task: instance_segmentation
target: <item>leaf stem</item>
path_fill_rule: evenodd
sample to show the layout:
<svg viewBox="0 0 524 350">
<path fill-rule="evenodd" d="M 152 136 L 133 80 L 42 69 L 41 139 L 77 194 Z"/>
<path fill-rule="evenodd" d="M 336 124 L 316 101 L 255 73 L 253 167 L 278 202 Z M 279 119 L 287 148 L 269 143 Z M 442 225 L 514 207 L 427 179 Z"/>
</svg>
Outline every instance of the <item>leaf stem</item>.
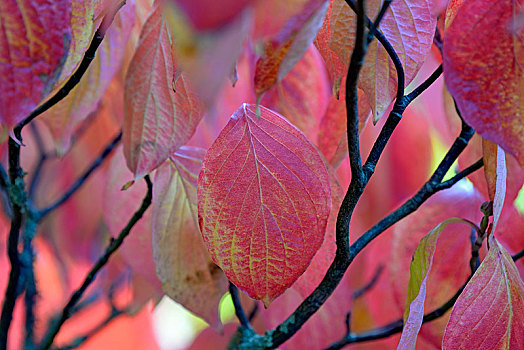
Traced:
<svg viewBox="0 0 524 350">
<path fill-rule="evenodd" d="M 240 301 L 238 289 L 233 283 L 229 282 L 229 290 L 233 303 L 235 311 L 235 313 L 242 327 L 249 328 L 251 328 L 250 323 L 250 322 L 243 309 Z"/>
<path fill-rule="evenodd" d="M 96 277 L 96 276 L 100 269 L 104 267 L 113 253 L 119 248 L 129 234 L 134 225 L 141 219 L 143 215 L 150 205 L 152 200 L 152 189 L 153 185 L 148 175 L 144 179 L 147 184 L 147 192 L 139 209 L 134 214 L 125 227 L 116 239 L 112 239 L 106 249 L 105 253 L 98 259 L 85 278 L 81 286 L 74 292 L 69 301 L 64 308 L 58 321 L 51 325 L 42 342 L 39 349 L 49 349 L 64 322 L 69 318 L 74 307 L 80 300 L 86 290 Z"/>
</svg>

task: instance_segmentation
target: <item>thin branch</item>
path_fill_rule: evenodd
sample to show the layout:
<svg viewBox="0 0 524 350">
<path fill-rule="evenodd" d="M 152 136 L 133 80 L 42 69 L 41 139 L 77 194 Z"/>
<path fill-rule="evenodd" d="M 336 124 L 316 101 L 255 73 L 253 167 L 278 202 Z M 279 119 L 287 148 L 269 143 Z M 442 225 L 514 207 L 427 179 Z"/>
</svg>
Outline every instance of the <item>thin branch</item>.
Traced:
<svg viewBox="0 0 524 350">
<path fill-rule="evenodd" d="M 24 297 L 25 305 L 25 329 L 26 333 L 24 349 L 33 349 L 35 342 L 34 335 L 35 317 L 34 310 L 37 294 L 36 284 L 34 272 L 34 260 L 35 254 L 32 243 L 37 227 L 37 223 L 31 215 L 28 215 L 25 224 L 23 235 L 23 250 L 20 256 L 22 267 L 21 273 L 22 275 L 21 279 L 23 283 L 25 291 Z"/>
<path fill-rule="evenodd" d="M 89 66 L 95 57 L 96 51 L 103 40 L 108 29 L 118 11 L 125 5 L 125 1 L 122 1 L 105 15 L 92 40 L 76 70 L 69 78 L 60 90 L 34 110 L 28 117 L 15 127 L 15 132 L 20 133 L 24 126 L 49 109 L 67 96 L 78 83 L 87 70 Z"/>
<path fill-rule="evenodd" d="M 23 174 L 20 164 L 20 145 L 13 138 L 9 138 L 8 145 L 9 171 L 10 184 L 9 189 L 9 195 L 13 213 L 7 247 L 7 251 L 11 267 L 8 284 L 5 293 L 4 301 L 0 321 L 0 349 L 5 350 L 7 346 L 8 332 L 11 324 L 13 311 L 15 306 L 21 268 L 18 247 L 20 230 L 22 225 L 23 213 L 23 206 L 26 201 L 26 196 L 24 187 Z M 15 137 L 21 140 L 21 135 L 15 131 Z"/>
<path fill-rule="evenodd" d="M 415 211 L 429 198 L 437 192 L 444 189 L 444 186 L 439 186 L 443 178 L 454 162 L 466 147 L 474 132 L 467 124 L 463 123 L 461 132 L 446 154 L 444 158 L 428 181 L 424 184 L 418 192 L 401 206 L 359 237 L 351 247 L 351 261 L 366 246 L 383 232 L 394 224 Z M 454 183 L 463 178 L 472 172 L 471 167 L 456 175 L 453 179 Z M 477 169 L 475 165 L 474 169 Z"/>
<path fill-rule="evenodd" d="M 152 183 L 148 175 L 144 179 L 147 184 L 147 192 L 140 207 L 131 218 L 125 228 L 122 230 L 117 238 L 111 240 L 104 254 L 100 257 L 85 278 L 81 286 L 74 292 L 69 301 L 63 310 L 60 318 L 55 324 L 51 325 L 42 342 L 40 349 L 49 349 L 64 322 L 70 317 L 72 310 L 82 297 L 85 291 L 94 280 L 99 270 L 105 266 L 112 254 L 116 252 L 130 232 L 133 227 L 141 218 L 150 205 L 152 198 Z"/>
<path fill-rule="evenodd" d="M 405 85 L 405 75 L 401 60 L 400 59 L 392 46 L 387 39 L 380 31 L 376 30 L 373 34 L 382 45 L 388 54 L 392 61 L 395 67 L 397 74 L 397 100 L 399 100 L 403 97 L 404 93 Z M 355 13 L 357 13 L 357 8 L 354 0 L 346 0 L 346 2 Z M 365 19 L 367 28 L 372 28 L 373 23 L 367 16 Z"/>
<path fill-rule="evenodd" d="M 523 256 L 524 258 L 524 249 L 512 256 L 512 260 L 515 261 L 516 261 L 522 258 Z"/>
<path fill-rule="evenodd" d="M 120 132 L 105 148 L 99 156 L 90 166 L 64 194 L 64 195 L 55 202 L 46 208 L 42 209 L 38 214 L 38 219 L 39 221 L 43 218 L 48 214 L 67 201 L 85 182 L 89 177 L 101 164 L 111 153 L 116 146 L 120 141 L 122 137 L 122 132 Z"/>
<path fill-rule="evenodd" d="M 87 333 L 82 336 L 77 337 L 76 339 L 69 344 L 61 347 L 53 348 L 53 350 L 69 350 L 77 348 L 85 342 L 94 336 L 106 327 L 113 321 L 119 317 L 119 316 L 129 314 L 130 310 L 126 309 L 118 309 L 113 307 L 110 314 L 99 324 Z"/>
<path fill-rule="evenodd" d="M 377 329 L 356 333 L 349 333 L 342 339 L 334 343 L 326 349 L 331 350 L 340 349 L 349 344 L 381 339 L 386 338 L 392 335 L 402 332 L 403 326 L 404 326 L 403 319 L 399 319 Z M 454 304 L 462 292 L 469 281 L 469 278 L 457 291 L 451 298 L 438 308 L 424 315 L 423 319 L 423 323 L 431 322 L 445 314 Z"/>
<path fill-rule="evenodd" d="M 336 227 L 336 239 L 337 249 L 335 258 L 318 287 L 305 299 L 291 315 L 273 330 L 267 332 L 265 336 L 259 336 L 260 346 L 267 348 L 273 348 L 277 347 L 286 341 L 301 328 L 304 323 L 319 309 L 335 289 L 341 280 L 351 261 L 349 253 L 349 226 L 352 214 L 360 197 L 363 192 L 366 182 L 365 176 L 362 167 L 360 155 L 358 124 L 358 100 L 357 85 L 359 73 L 363 65 L 366 51 L 365 34 L 365 7 L 364 0 L 359 0 L 357 4 L 357 27 L 355 45 L 351 58 L 346 81 L 347 130 L 351 175 L 351 181 L 338 213 Z"/>
<path fill-rule="evenodd" d="M 375 271 L 371 279 L 367 284 L 353 292 L 353 299 L 356 299 L 365 295 L 368 291 L 372 289 L 375 284 L 376 284 L 382 273 L 384 269 L 384 265 L 379 265 L 377 269 Z"/>
<path fill-rule="evenodd" d="M 439 190 L 448 189 L 450 188 L 459 181 L 476 171 L 483 167 L 483 157 L 476 162 L 458 173 L 451 178 L 436 185 L 436 189 Z"/>
<path fill-rule="evenodd" d="M 378 29 L 380 23 L 389 7 L 390 7 L 392 0 L 385 0 L 380 10 L 372 24 L 369 28 L 369 31 L 367 37 L 367 44 L 371 43 L 375 34 L 375 33 Z"/>
<path fill-rule="evenodd" d="M 434 72 L 423 82 L 410 93 L 406 96 L 407 101 L 408 105 L 410 103 L 419 96 L 437 80 L 441 75 L 443 71 L 443 67 L 441 63 Z"/>
<path fill-rule="evenodd" d="M 241 325 L 242 326 L 246 328 L 251 328 L 249 320 L 244 311 L 241 304 L 238 292 L 238 289 L 233 283 L 229 282 L 229 290 L 233 303 L 235 311 L 235 313 Z"/>
</svg>

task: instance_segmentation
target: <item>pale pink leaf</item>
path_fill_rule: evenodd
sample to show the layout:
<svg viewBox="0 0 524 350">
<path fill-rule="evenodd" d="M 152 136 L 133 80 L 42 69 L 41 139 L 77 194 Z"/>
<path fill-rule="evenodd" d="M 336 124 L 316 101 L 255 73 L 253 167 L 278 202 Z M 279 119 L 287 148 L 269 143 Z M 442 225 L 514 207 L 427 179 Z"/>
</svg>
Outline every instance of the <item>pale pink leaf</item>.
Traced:
<svg viewBox="0 0 524 350">
<path fill-rule="evenodd" d="M 223 295 L 227 292 L 228 284 L 223 272 L 215 265 L 203 243 L 198 225 L 197 210 L 197 184 L 198 176 L 205 153 L 203 149 L 183 146 L 162 165 L 158 168 L 154 182 L 153 195 L 152 231 L 153 251 L 157 275 L 162 283 L 162 288 L 167 295 L 180 304 L 205 320 L 216 328 L 220 328 L 220 320 L 218 312 L 218 305 Z"/>
</svg>

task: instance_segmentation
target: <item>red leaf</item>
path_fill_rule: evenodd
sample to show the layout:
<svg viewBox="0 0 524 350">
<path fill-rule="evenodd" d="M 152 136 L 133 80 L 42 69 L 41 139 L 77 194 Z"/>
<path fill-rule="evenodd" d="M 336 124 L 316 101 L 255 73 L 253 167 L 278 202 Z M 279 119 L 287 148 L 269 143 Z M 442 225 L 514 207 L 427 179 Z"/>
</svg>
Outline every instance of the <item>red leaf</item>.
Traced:
<svg viewBox="0 0 524 350">
<path fill-rule="evenodd" d="M 197 212 L 197 182 L 202 160 L 205 154 L 203 149 L 184 146 L 157 170 L 153 192 L 153 209 L 152 228 L 153 256 L 155 260 L 157 274 L 162 283 L 162 288 L 168 296 L 189 310 L 202 317 L 215 328 L 220 328 L 220 320 L 218 312 L 218 305 L 223 295 L 227 292 L 228 286 L 227 280 L 222 272 L 212 261 L 205 247 L 198 227 Z"/>
<path fill-rule="evenodd" d="M 511 257 L 498 241 L 490 235 L 490 251 L 454 305 L 444 336 L 442 345 L 443 349 L 487 349 L 491 350 L 500 349 L 522 349 L 524 333 L 524 285 Z"/>
<path fill-rule="evenodd" d="M 319 121 L 324 114 L 328 103 L 329 91 L 327 77 L 322 59 L 314 47 L 310 46 L 308 50 L 281 82 L 269 90 L 261 100 L 261 104 L 284 116 L 302 131 L 311 140 L 315 140 L 319 130 Z"/>
<path fill-rule="evenodd" d="M 389 41 L 401 59 L 405 71 L 406 85 L 411 82 L 420 68 L 431 48 L 436 25 L 436 18 L 432 13 L 430 0 L 405 0 L 401 1 L 393 1 L 389 9 L 380 24 L 380 30 Z M 366 94 L 372 109 L 374 123 L 378 120 L 396 96 L 397 84 L 397 76 L 393 63 L 382 45 L 375 39 L 370 45 L 359 80 L 359 86 Z M 343 0 L 334 0 L 330 17 L 330 47 L 338 56 L 345 67 L 349 66 L 350 57 L 354 44 L 356 29 L 356 15 Z M 375 0 L 367 3 L 367 15 L 373 19 L 382 5 L 382 1 Z"/>
<path fill-rule="evenodd" d="M 71 92 L 61 101 L 45 113 L 42 117 L 51 131 L 59 153 L 63 154 L 69 149 L 72 135 L 76 127 L 92 113 L 95 112 L 112 79 L 121 67 L 125 51 L 125 46 L 130 36 L 135 20 L 135 10 L 133 1 L 129 1 L 117 14 L 98 50 L 94 59 L 84 76 Z"/>
<path fill-rule="evenodd" d="M 519 28 L 513 28 L 513 19 L 518 7 L 521 6 L 521 1 L 506 0 L 493 2 L 489 0 L 465 0 L 459 9 L 445 34 L 443 50 L 444 62 L 444 72 L 448 88 L 455 99 L 464 119 L 483 137 L 496 143 L 509 153 L 516 157 L 521 166 L 524 167 L 524 137 L 523 82 L 524 76 L 522 71 L 524 52 L 524 47 L 520 38 L 523 31 Z M 477 45 L 480 41 L 485 45 Z"/>
<path fill-rule="evenodd" d="M 274 85 L 280 82 L 284 77 L 300 59 L 314 39 L 322 24 L 323 19 L 328 7 L 328 2 L 321 0 L 310 0 L 304 7 L 303 11 L 289 20 L 286 25 L 282 30 L 275 38 L 264 43 L 263 56 L 256 62 L 255 83 L 255 93 L 258 99 L 268 90 Z"/>
<path fill-rule="evenodd" d="M 314 147 L 302 133 L 279 115 L 261 106 L 261 117 L 256 117 L 255 106 L 243 104 L 234 114 L 206 155 L 200 175 L 198 188 L 200 225 L 205 243 L 213 259 L 222 269 L 230 280 L 254 298 L 263 300 L 266 306 L 292 284 L 304 272 L 322 242 L 331 205 L 328 175 L 322 160 Z"/>
<path fill-rule="evenodd" d="M 0 122 L 4 124 L 10 129 L 25 118 L 51 91 L 59 76 L 70 44 L 71 34 L 71 5 L 69 0 L 59 0 L 51 2 L 46 0 L 3 0 L 0 9 L 0 63 L 0 83 L 2 90 L 0 97 Z"/>
<path fill-rule="evenodd" d="M 152 11 L 142 29 L 137 50 L 130 64 L 125 85 L 125 119 L 123 131 L 124 152 L 129 169 L 135 174 L 135 180 L 140 178 L 160 165 L 192 136 L 201 118 L 200 108 L 195 98 L 189 90 L 183 75 L 175 77 L 176 67 L 173 61 L 170 38 L 167 31 L 166 22 L 162 15 L 162 7 L 156 6 Z"/>
</svg>

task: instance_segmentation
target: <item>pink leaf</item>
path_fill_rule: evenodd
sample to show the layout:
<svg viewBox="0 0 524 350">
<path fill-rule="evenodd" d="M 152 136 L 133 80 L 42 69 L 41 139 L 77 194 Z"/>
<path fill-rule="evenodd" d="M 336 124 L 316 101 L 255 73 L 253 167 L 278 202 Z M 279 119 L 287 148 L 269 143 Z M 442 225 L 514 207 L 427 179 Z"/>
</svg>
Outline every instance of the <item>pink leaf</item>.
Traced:
<svg viewBox="0 0 524 350">
<path fill-rule="evenodd" d="M 69 149 L 72 135 L 76 127 L 92 113 L 95 112 L 111 81 L 121 66 L 125 51 L 125 46 L 130 36 L 135 19 L 134 1 L 129 1 L 117 14 L 98 50 L 94 59 L 84 76 L 73 90 L 61 101 L 45 113 L 42 117 L 51 131 L 59 153 L 63 154 Z"/>
<path fill-rule="evenodd" d="M 3 0 L 0 9 L 0 63 L 0 83 L 2 90 L 0 97 L 0 122 L 4 124 L 10 129 L 23 120 L 52 90 L 59 76 L 70 45 L 71 35 L 71 4 L 69 0 L 50 1 L 46 0 Z"/>
<path fill-rule="evenodd" d="M 506 0 L 493 2 L 489 0 L 465 0 L 457 11 L 453 20 L 446 31 L 443 45 L 444 73 L 449 91 L 455 99 L 464 119 L 483 137 L 496 143 L 517 159 L 521 167 L 524 167 L 524 147 L 523 74 L 522 74 L 524 46 L 521 39 L 522 28 L 513 28 L 515 12 L 523 5 L 521 1 Z M 485 45 L 477 45 L 480 41 Z"/>
<path fill-rule="evenodd" d="M 129 169 L 134 173 L 135 179 L 139 179 L 160 165 L 192 136 L 202 116 L 198 103 L 188 87 L 184 76 L 175 76 L 176 69 L 171 50 L 171 43 L 161 6 L 155 6 L 142 29 L 137 50 L 130 64 L 125 85 L 125 118 L 123 132 L 124 152 Z"/>
<path fill-rule="evenodd" d="M 420 68 L 430 50 L 432 44 L 436 26 L 436 18 L 432 13 L 430 0 L 403 0 L 392 2 L 388 11 L 380 24 L 380 30 L 389 41 L 398 55 L 403 65 L 405 71 L 406 85 L 411 82 Z M 397 87 L 397 77 L 394 65 L 383 46 L 375 39 L 370 45 L 359 80 L 359 87 L 366 93 L 373 112 L 373 121 L 376 122 L 395 98 Z M 356 15 L 343 0 L 334 0 L 330 16 L 330 47 L 338 56 L 345 67 L 349 66 L 350 57 L 354 44 L 356 29 Z M 382 5 L 382 1 L 375 0 L 367 3 L 367 15 L 373 19 Z"/>
<path fill-rule="evenodd" d="M 254 298 L 263 300 L 266 306 L 291 285 L 302 274 L 321 245 L 323 240 L 326 224 L 331 207 L 330 188 L 327 172 L 322 160 L 314 147 L 302 133 L 281 116 L 261 106 L 260 118 L 256 116 L 255 106 L 243 104 L 234 114 L 206 155 L 200 175 L 198 189 L 200 226 L 205 243 L 213 259 L 222 269 L 230 280 Z"/>
<path fill-rule="evenodd" d="M 452 218 L 446 220 L 435 227 L 425 236 L 421 240 L 413 256 L 410 269 L 410 279 L 407 292 L 406 307 L 404 315 L 404 326 L 397 349 L 415 349 L 416 342 L 418 333 L 422 324 L 424 313 L 424 304 L 426 297 L 426 285 L 429 273 L 431 269 L 436 248 L 437 241 L 443 229 L 450 223 L 464 223 L 469 225 L 468 222 L 458 218 Z"/>
<path fill-rule="evenodd" d="M 183 146 L 158 169 L 155 179 L 153 191 L 153 213 L 152 226 L 153 256 L 155 260 L 157 274 L 162 283 L 162 288 L 168 296 L 208 322 L 216 328 L 220 328 L 220 320 L 218 312 L 218 306 L 222 297 L 227 291 L 228 285 L 227 280 L 222 272 L 212 261 L 205 247 L 198 227 L 197 208 L 197 182 L 202 160 L 205 154 L 203 149 Z"/>
<path fill-rule="evenodd" d="M 513 349 L 522 349 L 524 336 L 524 286 L 512 258 L 494 236 L 490 236 L 490 250 L 456 302 L 447 325 L 442 345 L 443 349 L 476 349 L 480 350 Z"/>
</svg>

